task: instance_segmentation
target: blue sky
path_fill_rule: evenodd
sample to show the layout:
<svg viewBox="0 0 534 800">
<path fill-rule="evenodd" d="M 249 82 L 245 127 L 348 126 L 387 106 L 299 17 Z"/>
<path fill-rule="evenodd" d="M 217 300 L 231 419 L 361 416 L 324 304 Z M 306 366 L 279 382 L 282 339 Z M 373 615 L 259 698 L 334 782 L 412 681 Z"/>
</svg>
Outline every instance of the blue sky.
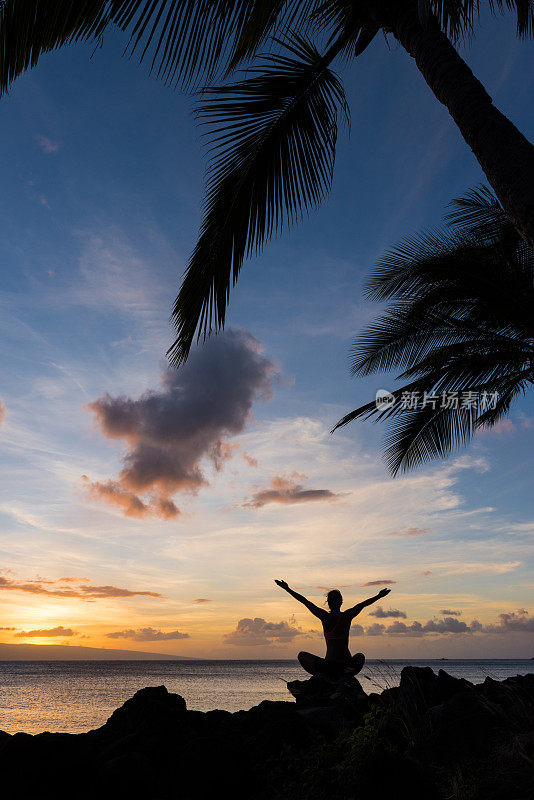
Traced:
<svg viewBox="0 0 534 800">
<path fill-rule="evenodd" d="M 442 619 L 444 609 L 461 610 L 460 621 L 479 620 L 487 631 L 408 633 L 375 629 L 360 647 L 371 655 L 532 655 L 531 635 L 499 620 L 499 613 L 534 612 L 531 582 L 533 518 L 531 496 L 534 413 L 532 398 L 516 403 L 509 424 L 479 436 L 467 450 L 393 481 L 379 457 L 381 428 L 360 422 L 331 437 L 329 431 L 342 414 L 372 397 L 376 388 L 393 386 L 388 376 L 355 382 L 347 372 L 350 342 L 378 310 L 362 297 L 361 285 L 374 261 L 401 237 L 426 226 L 438 225 L 448 201 L 485 178 L 444 108 L 437 103 L 409 58 L 394 42 L 379 37 L 354 66 L 339 65 L 352 113 L 352 132 L 341 131 L 333 190 L 324 205 L 246 265 L 231 299 L 228 326 L 251 333 L 275 367 L 270 400 L 258 398 L 241 431 L 228 439 L 234 453 L 218 473 L 207 456 L 201 464 L 205 482 L 196 492 L 179 490 L 172 496 L 182 513 L 175 519 L 124 516 L 122 508 L 88 492 L 82 474 L 92 483 L 116 479 L 132 441 L 110 438 L 86 405 L 106 395 L 137 399 L 147 390 L 158 391 L 172 332 L 167 319 L 200 222 L 204 161 L 189 99 L 155 81 L 132 60 L 121 58 L 123 38 L 109 35 L 100 49 L 80 45 L 43 57 L 37 69 L 18 80 L 0 106 L 4 191 L 1 197 L 2 400 L 7 408 L 0 434 L 3 485 L 0 511 L 5 591 L 0 592 L 3 626 L 14 628 L 4 641 L 49 642 L 47 635 L 15 638 L 16 633 L 62 627 L 73 633 L 51 641 L 144 649 L 216 657 L 291 657 L 296 649 L 322 648 L 313 622 L 271 583 L 280 576 L 320 600 L 319 586 L 344 586 L 352 598 L 374 592 L 362 584 L 388 579 L 394 591 L 381 607 L 404 611 L 404 625 Z M 486 20 L 463 53 L 498 105 L 531 140 L 534 124 L 528 77 L 533 68 L 532 42 L 517 42 L 510 19 Z M 250 506 L 250 499 L 278 478 L 307 490 L 326 490 L 336 497 L 310 502 Z M 29 590 L 28 580 L 45 590 L 66 576 L 88 578 L 87 585 L 151 592 L 162 596 L 102 592 L 89 597 Z M 127 632 L 147 630 L 188 635 L 165 639 Z M 362 625 L 391 624 L 392 619 L 363 620 Z"/>
</svg>

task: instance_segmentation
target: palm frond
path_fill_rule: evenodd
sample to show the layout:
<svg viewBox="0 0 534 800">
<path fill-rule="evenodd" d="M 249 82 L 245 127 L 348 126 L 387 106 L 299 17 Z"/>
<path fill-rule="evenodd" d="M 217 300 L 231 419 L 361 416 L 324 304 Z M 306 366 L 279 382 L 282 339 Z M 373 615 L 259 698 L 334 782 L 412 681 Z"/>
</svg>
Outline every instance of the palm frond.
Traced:
<svg viewBox="0 0 534 800">
<path fill-rule="evenodd" d="M 525 395 L 533 380 L 532 370 L 525 370 L 524 372 L 508 382 L 503 382 L 500 386 L 499 396 L 494 408 L 490 407 L 482 411 L 477 418 L 475 423 L 477 428 L 491 428 L 501 419 L 505 417 L 508 413 L 513 400 L 519 395 Z"/>
<path fill-rule="evenodd" d="M 259 49 L 266 44 L 269 37 L 273 38 L 287 35 L 290 30 L 298 30 L 301 35 L 305 35 L 311 27 L 315 9 L 321 0 L 255 0 L 250 9 L 239 35 L 235 39 L 231 54 L 228 61 L 227 75 L 245 61 L 255 56 Z"/>
<path fill-rule="evenodd" d="M 5 93 L 16 77 L 26 70 L 35 66 L 41 54 L 73 41 L 84 40 L 98 40 L 111 20 L 112 3 L 107 0 L 80 0 L 74 4 L 71 0 L 57 0 L 53 2 L 43 2 L 43 0 L 7 0 L 0 4 L 0 96 Z"/>
<path fill-rule="evenodd" d="M 494 241 L 498 239 L 501 229 L 510 223 L 498 200 L 488 187 L 482 185 L 469 190 L 465 195 L 453 199 L 448 205 L 453 210 L 444 217 L 445 221 L 458 235 L 475 238 L 481 243 L 485 241 Z"/>
<path fill-rule="evenodd" d="M 481 4 L 480 0 L 428 0 L 432 12 L 442 28 L 453 40 L 457 40 L 463 36 L 471 33 L 480 13 Z M 533 0 L 488 0 L 488 8 L 492 14 L 503 13 L 507 10 L 515 13 L 518 36 L 522 38 L 531 37 L 534 33 L 534 5 Z"/>
<path fill-rule="evenodd" d="M 151 72 L 169 84 L 189 88 L 197 82 L 209 80 L 216 71 L 235 38 L 239 36 L 248 17 L 258 0 L 149 0 L 120 0 L 114 4 L 113 20 L 121 30 L 131 33 L 126 52 L 139 55 L 139 62 L 149 59 Z"/>
<path fill-rule="evenodd" d="M 438 458 L 442 458 L 467 443 L 473 433 L 476 413 L 473 409 L 464 409 L 452 410 L 439 408 L 435 410 L 429 405 L 425 408 L 406 412 L 385 440 L 384 457 L 392 475 L 396 476 L 399 472 L 404 472 L 414 467 Z"/>
<path fill-rule="evenodd" d="M 533 378 L 531 369 L 520 370 L 511 378 L 504 368 L 501 375 L 492 375 L 490 379 L 477 384 L 468 384 L 477 399 L 470 405 L 462 406 L 462 379 L 451 380 L 450 371 L 437 369 L 432 373 L 411 382 L 392 392 L 396 402 L 384 410 L 374 401 L 358 408 L 346 415 L 337 423 L 332 432 L 359 418 L 389 422 L 389 432 L 384 441 L 384 457 L 390 471 L 393 476 L 435 459 L 444 457 L 466 445 L 477 429 L 490 427 L 508 414 L 512 402 L 518 394 L 524 394 Z M 441 402 L 451 397 L 455 391 L 458 396 L 458 407 L 448 407 Z M 415 395 L 422 404 L 426 396 L 428 402 L 423 407 L 411 408 L 409 398 Z M 488 406 L 488 397 L 497 399 Z"/>
<path fill-rule="evenodd" d="M 230 289 L 236 281 L 245 258 L 260 250 L 265 240 L 284 226 L 292 223 L 320 202 L 329 189 L 334 165 L 339 113 L 348 115 L 343 89 L 338 78 L 327 66 L 338 51 L 333 48 L 323 57 L 308 40 L 295 35 L 292 39 L 285 39 L 281 53 L 263 57 L 263 68 L 253 67 L 244 81 L 205 89 L 198 110 L 201 123 L 209 125 L 209 151 L 211 158 L 201 231 L 173 309 L 177 338 L 169 351 L 172 363 L 179 364 L 186 359 L 196 332 L 199 338 L 223 327 Z"/>
<path fill-rule="evenodd" d="M 131 36 L 124 52 L 138 56 L 139 61 L 149 60 L 151 71 L 159 78 L 170 84 L 189 88 L 200 80 L 207 81 L 230 55 L 235 42 L 240 40 L 248 22 L 269 6 L 276 6 L 276 13 L 271 13 L 271 28 L 287 4 L 295 4 L 295 0 L 279 0 L 275 4 L 262 0 L 75 0 L 5 0 L 0 6 L 0 94 L 5 92 L 16 77 L 27 69 L 35 66 L 42 54 L 76 41 L 98 41 L 111 24 Z"/>
<path fill-rule="evenodd" d="M 462 247 L 470 246 L 467 241 L 452 231 L 433 229 L 422 231 L 414 235 L 405 237 L 379 260 L 365 283 L 365 294 L 370 300 L 382 301 L 394 297 L 407 297 L 411 298 L 426 287 L 442 280 L 451 265 L 451 252 L 459 253 Z"/>
<path fill-rule="evenodd" d="M 396 379 L 411 382 L 393 392 L 397 402 L 386 408 L 370 402 L 345 415 L 334 430 L 360 417 L 389 421 L 390 427 L 384 454 L 392 474 L 446 454 L 466 443 L 477 428 L 490 426 L 507 414 L 513 400 L 534 382 L 534 254 L 519 237 L 508 233 L 509 222 L 493 195 L 482 186 L 453 202 L 456 212 L 448 217 L 450 227 L 442 231 L 427 231 L 405 239 L 378 262 L 368 283 L 369 294 L 376 299 L 390 301 L 386 311 L 356 339 L 352 352 L 354 375 L 365 376 L 379 371 L 402 370 Z M 499 398 L 493 405 L 478 401 L 468 407 L 430 404 L 417 407 L 403 399 L 412 391 L 420 398 L 469 393 L 482 398 L 491 396 Z"/>
<path fill-rule="evenodd" d="M 310 15 L 310 21 L 318 32 L 329 31 L 329 41 L 333 42 L 341 36 L 346 40 L 342 53 L 347 61 L 355 59 L 364 52 L 375 37 L 379 29 L 370 19 L 368 15 L 362 14 L 362 9 L 360 5 L 352 0 L 322 0 Z"/>
</svg>

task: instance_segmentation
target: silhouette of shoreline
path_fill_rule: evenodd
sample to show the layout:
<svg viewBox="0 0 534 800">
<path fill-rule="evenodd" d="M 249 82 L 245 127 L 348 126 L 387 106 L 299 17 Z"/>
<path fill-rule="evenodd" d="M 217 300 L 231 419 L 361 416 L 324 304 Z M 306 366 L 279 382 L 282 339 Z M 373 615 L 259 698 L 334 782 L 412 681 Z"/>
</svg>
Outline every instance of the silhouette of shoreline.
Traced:
<svg viewBox="0 0 534 800">
<path fill-rule="evenodd" d="M 188 657 L 178 655 L 155 653 L 151 652 L 120 649 L 97 648 L 77 645 L 45 645 L 0 643 L 0 661 L 36 661 L 49 660 L 53 661 L 78 660 L 193 660 Z"/>
<path fill-rule="evenodd" d="M 473 800 L 529 799 L 534 772 L 534 673 L 499 681 L 489 678 L 476 685 L 440 670 L 437 674 L 429 667 L 404 667 L 399 686 L 365 696 L 356 680 L 335 683 L 325 678 L 303 680 L 301 701 L 265 701 L 247 711 L 188 711 L 184 699 L 161 686 L 142 689 L 115 711 L 102 727 L 82 734 L 42 733 L 37 735 L 0 733 L 0 766 L 5 783 L 24 787 L 23 797 L 88 800 L 95 797 L 161 800 L 201 800 L 225 794 L 245 800 L 322 800 L 355 800 L 370 796 L 401 796 L 404 792 L 413 800 L 430 800 L 450 797 L 454 781 L 465 783 Z"/>
</svg>

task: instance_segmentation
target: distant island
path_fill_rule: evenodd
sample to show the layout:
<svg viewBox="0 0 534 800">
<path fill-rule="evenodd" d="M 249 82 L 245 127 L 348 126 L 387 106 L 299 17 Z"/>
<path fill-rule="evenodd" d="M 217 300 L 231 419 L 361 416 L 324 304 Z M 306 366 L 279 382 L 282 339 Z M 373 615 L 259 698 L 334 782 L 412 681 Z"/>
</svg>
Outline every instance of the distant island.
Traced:
<svg viewBox="0 0 534 800">
<path fill-rule="evenodd" d="M 0 643 L 0 661 L 55 661 L 78 660 L 191 660 L 190 658 L 178 655 L 116 649 L 97 648 L 75 645 L 52 645 L 12 644 Z"/>
</svg>

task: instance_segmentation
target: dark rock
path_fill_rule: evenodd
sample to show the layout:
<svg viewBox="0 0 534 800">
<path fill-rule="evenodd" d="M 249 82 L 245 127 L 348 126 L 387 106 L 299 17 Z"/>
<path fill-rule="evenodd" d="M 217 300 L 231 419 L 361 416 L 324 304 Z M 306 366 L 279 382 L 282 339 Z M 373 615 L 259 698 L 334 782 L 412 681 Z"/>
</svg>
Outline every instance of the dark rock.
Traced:
<svg viewBox="0 0 534 800">
<path fill-rule="evenodd" d="M 183 721 L 186 711 L 186 702 L 180 695 L 169 693 L 165 686 L 143 688 L 138 691 L 118 709 L 114 711 L 103 727 L 98 732 L 107 735 L 123 732 L 127 734 L 133 731 L 138 732 L 152 729 L 163 731 L 178 725 Z"/>
<path fill-rule="evenodd" d="M 162 687 L 144 688 L 127 701 L 100 729 L 79 735 L 45 733 L 37 735 L 0 733 L 0 767 L 4 785 L 15 782 L 22 787 L 20 796 L 70 800 L 74 786 L 77 800 L 88 800 L 126 797 L 130 800 L 203 800 L 226 793 L 235 800 L 357 800 L 365 796 L 408 796 L 413 800 L 461 797 L 476 800 L 531 800 L 534 781 L 534 676 L 516 676 L 500 682 L 489 679 L 477 686 L 427 668 L 404 668 L 399 686 L 367 697 L 354 677 L 334 681 L 323 675 L 287 684 L 297 702 L 264 701 L 249 710 L 234 713 L 187 711 L 184 699 Z"/>
<path fill-rule="evenodd" d="M 409 666 L 402 669 L 400 681 L 399 693 L 403 700 L 413 702 L 417 707 L 428 708 L 440 704 L 449 699 L 459 692 L 468 692 L 474 690 L 474 685 L 464 679 L 455 678 L 442 670 L 436 675 L 430 667 L 415 667 Z M 392 693 L 396 690 L 388 690 Z"/>
<path fill-rule="evenodd" d="M 448 759 L 456 759 L 463 754 L 477 755 L 486 751 L 492 735 L 492 712 L 484 698 L 473 692 L 467 692 L 463 691 L 456 694 L 439 705 L 433 707 L 428 711 L 429 727 L 429 740 L 434 748 L 438 749 L 441 757 Z"/>
<path fill-rule="evenodd" d="M 231 712 L 224 710 L 215 709 L 207 712 L 205 712 L 206 716 L 210 723 L 219 724 L 225 724 L 229 722 L 232 716 Z"/>
<path fill-rule="evenodd" d="M 0 731 L 0 753 L 6 744 L 11 740 L 12 736 L 6 732 L 4 731 Z"/>
<path fill-rule="evenodd" d="M 145 754 L 135 752 L 122 754 L 108 760 L 100 766 L 98 775 L 100 783 L 107 787 L 108 797 L 153 797 L 154 786 L 153 763 Z"/>
<path fill-rule="evenodd" d="M 345 723 L 345 718 L 341 710 L 334 706 L 302 708 L 297 711 L 298 714 L 308 725 L 330 737 L 338 733 Z"/>
<path fill-rule="evenodd" d="M 224 737 L 209 735 L 186 742 L 180 754 L 180 764 L 177 788 L 181 790 L 176 796 L 181 798 L 185 796 L 201 800 L 227 795 L 234 798 L 247 796 L 239 793 L 240 787 L 245 788 L 255 784 L 254 770 L 257 763 L 256 758 L 252 759 L 249 751 L 243 749 L 241 741 L 237 737 L 228 735 Z"/>
<path fill-rule="evenodd" d="M 274 701 L 264 700 L 259 704 L 252 707 L 247 713 L 261 714 L 275 719 L 282 718 L 287 718 L 288 714 L 293 717 L 295 713 L 295 703 L 290 701 Z"/>
<path fill-rule="evenodd" d="M 344 705 L 348 707 L 352 706 L 359 708 L 363 704 L 367 705 L 368 698 L 358 680 L 352 676 L 335 680 L 323 675 L 316 675 L 307 680 L 287 682 L 288 691 L 295 697 L 297 708 L 307 708 Z"/>
</svg>

